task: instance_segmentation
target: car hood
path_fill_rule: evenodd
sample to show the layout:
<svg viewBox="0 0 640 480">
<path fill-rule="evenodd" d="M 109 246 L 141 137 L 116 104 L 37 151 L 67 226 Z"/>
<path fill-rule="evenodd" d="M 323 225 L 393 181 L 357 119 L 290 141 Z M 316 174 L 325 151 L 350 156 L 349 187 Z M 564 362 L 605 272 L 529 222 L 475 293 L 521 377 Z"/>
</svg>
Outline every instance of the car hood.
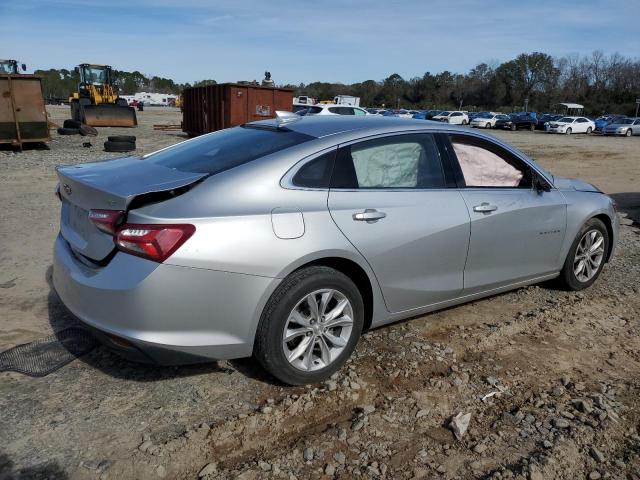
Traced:
<svg viewBox="0 0 640 480">
<path fill-rule="evenodd" d="M 570 190 L 586 192 L 591 192 L 602 193 L 602 191 L 592 184 L 578 179 L 564 177 L 554 176 L 554 186 L 560 190 Z"/>
</svg>

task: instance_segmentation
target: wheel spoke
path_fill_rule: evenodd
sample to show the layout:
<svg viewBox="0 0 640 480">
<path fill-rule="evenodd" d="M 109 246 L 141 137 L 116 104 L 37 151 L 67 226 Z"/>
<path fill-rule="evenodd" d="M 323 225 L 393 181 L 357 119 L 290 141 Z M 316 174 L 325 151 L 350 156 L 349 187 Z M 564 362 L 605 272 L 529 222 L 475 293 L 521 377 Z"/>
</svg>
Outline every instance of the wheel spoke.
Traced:
<svg viewBox="0 0 640 480">
<path fill-rule="evenodd" d="M 319 313 L 317 300 L 315 294 L 311 294 L 306 297 L 306 300 L 309 307 L 311 315 L 311 318 L 317 320 L 319 319 Z"/>
<path fill-rule="evenodd" d="M 321 316 L 326 314 L 327 312 L 327 308 L 329 303 L 333 297 L 333 291 L 329 291 L 322 294 L 321 299 L 319 312 Z"/>
<path fill-rule="evenodd" d="M 589 250 L 589 254 L 593 254 L 594 253 L 602 247 L 604 239 L 603 237 L 598 237 L 597 239 L 592 245 Z"/>
<path fill-rule="evenodd" d="M 575 266 L 574 273 L 577 278 L 581 273 L 582 273 L 585 268 L 585 264 L 584 260 L 580 260 L 577 266 L 576 268 Z"/>
<path fill-rule="evenodd" d="M 312 343 L 312 337 L 305 337 L 296 348 L 289 353 L 288 358 L 289 362 L 292 362 L 300 357 L 307 349 Z"/>
<path fill-rule="evenodd" d="M 333 345 L 337 347 L 344 347 L 347 343 L 344 339 L 329 332 L 325 332 L 323 335 L 326 340 L 327 340 Z"/>
<path fill-rule="evenodd" d="M 312 329 L 305 327 L 301 328 L 295 329 L 287 329 L 285 333 L 284 340 L 287 343 L 301 336 L 303 336 L 312 331 L 310 330 Z"/>
<path fill-rule="evenodd" d="M 324 324 L 327 329 L 331 329 L 342 326 L 342 327 L 346 326 L 350 326 L 353 324 L 353 320 L 347 315 L 342 315 L 342 316 L 327 322 Z"/>
<path fill-rule="evenodd" d="M 318 342 L 320 347 L 321 354 L 321 358 L 325 366 L 329 365 L 331 362 L 331 355 L 329 347 L 326 342 L 325 338 L 324 337 L 320 337 Z"/>
<path fill-rule="evenodd" d="M 338 303 L 326 316 L 326 322 L 329 323 L 333 320 L 339 317 L 343 312 L 345 308 L 349 303 L 347 299 L 342 298 Z"/>
<path fill-rule="evenodd" d="M 310 327 L 310 323 L 309 319 L 305 317 L 296 309 L 291 312 L 289 319 L 289 321 L 304 327 Z"/>
<path fill-rule="evenodd" d="M 317 340 L 313 337 L 310 337 L 314 339 L 313 340 L 309 342 L 309 344 L 306 349 L 304 353 L 303 362 L 303 364 L 306 370 L 310 370 L 312 365 L 313 355 L 313 351 Z"/>
</svg>

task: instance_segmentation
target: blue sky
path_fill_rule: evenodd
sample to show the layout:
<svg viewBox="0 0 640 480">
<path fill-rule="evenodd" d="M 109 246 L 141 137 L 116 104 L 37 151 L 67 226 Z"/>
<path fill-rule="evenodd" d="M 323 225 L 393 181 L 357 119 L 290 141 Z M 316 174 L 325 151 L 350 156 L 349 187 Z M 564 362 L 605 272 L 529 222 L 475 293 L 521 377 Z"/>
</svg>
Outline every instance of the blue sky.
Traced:
<svg viewBox="0 0 640 480">
<path fill-rule="evenodd" d="M 434 0 L 384 1 L 286 0 L 280 1 L 230 0 L 0 0 L 0 58 L 15 58 L 27 64 L 29 69 L 71 67 L 83 62 L 106 63 L 123 70 L 138 70 L 149 75 L 165 76 L 183 82 L 212 78 L 221 81 L 260 79 L 264 70 L 269 69 L 277 83 L 297 83 L 317 80 L 349 83 L 370 79 L 381 80 L 395 71 L 406 78 L 444 70 L 466 72 L 478 63 L 498 64 L 523 52 L 542 51 L 558 56 L 569 54 L 588 54 L 597 49 L 609 54 L 616 52 L 636 59 L 640 53 L 639 17 L 640 0 L 568 0 L 558 1 L 536 0 Z"/>
</svg>

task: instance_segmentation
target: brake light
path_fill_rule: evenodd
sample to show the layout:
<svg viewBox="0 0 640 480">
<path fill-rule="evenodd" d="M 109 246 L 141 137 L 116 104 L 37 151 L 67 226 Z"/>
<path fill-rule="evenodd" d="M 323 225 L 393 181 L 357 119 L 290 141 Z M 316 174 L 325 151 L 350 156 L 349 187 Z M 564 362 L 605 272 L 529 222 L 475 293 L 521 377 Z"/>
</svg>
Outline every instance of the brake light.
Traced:
<svg viewBox="0 0 640 480">
<path fill-rule="evenodd" d="M 175 225 L 163 224 L 126 224 L 117 231 L 115 238 L 116 245 L 121 251 L 144 258 L 161 263 L 170 256 L 183 244 L 192 236 L 195 231 L 195 226 L 188 224 L 179 224 Z"/>
<path fill-rule="evenodd" d="M 115 235 L 118 226 L 124 218 L 124 211 L 118 210 L 90 210 L 88 217 L 91 222 L 100 230 L 111 235 Z"/>
</svg>

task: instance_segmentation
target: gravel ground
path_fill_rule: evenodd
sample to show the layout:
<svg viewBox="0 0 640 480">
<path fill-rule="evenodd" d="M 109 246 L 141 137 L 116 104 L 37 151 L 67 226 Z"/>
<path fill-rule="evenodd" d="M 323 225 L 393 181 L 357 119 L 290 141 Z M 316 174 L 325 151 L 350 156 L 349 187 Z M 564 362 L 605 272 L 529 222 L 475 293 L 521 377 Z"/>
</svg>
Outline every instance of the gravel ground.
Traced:
<svg viewBox="0 0 640 480">
<path fill-rule="evenodd" d="M 640 140 L 577 136 L 567 137 L 525 132 L 497 132 L 559 175 L 579 176 L 614 194 L 624 213 L 618 254 L 591 290 L 569 294 L 544 283 L 365 333 L 352 360 L 330 382 L 310 387 L 285 388 L 266 377 L 248 360 L 178 368 L 149 367 L 127 362 L 101 347 L 45 378 L 32 378 L 13 373 L 0 373 L 0 478 L 204 478 L 209 479 L 412 478 L 640 479 L 640 229 L 632 221 L 640 206 Z M 39 338 L 74 323 L 50 287 L 51 247 L 58 229 L 58 202 L 53 193 L 55 182 L 53 166 L 118 156 L 102 152 L 102 143 L 110 133 L 136 134 L 140 153 L 180 141 L 180 134 L 152 130 L 152 123 L 179 123 L 179 111 L 148 109 L 139 114 L 140 125 L 136 130 L 102 129 L 89 148 L 81 146 L 88 138 L 54 136 L 49 150 L 0 151 L 0 243 L 0 350 Z M 64 107 L 52 107 L 52 119 L 60 123 L 69 113 Z"/>
</svg>

